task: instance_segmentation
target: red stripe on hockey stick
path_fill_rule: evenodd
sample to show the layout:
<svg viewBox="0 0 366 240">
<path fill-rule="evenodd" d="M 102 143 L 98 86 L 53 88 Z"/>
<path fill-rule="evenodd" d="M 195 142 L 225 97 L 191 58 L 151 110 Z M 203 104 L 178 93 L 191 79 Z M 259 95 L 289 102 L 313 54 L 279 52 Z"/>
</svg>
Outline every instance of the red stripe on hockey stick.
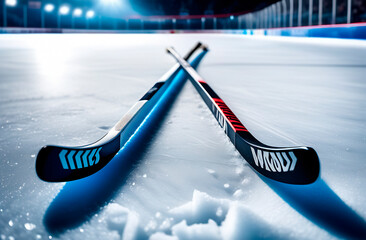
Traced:
<svg viewBox="0 0 366 240">
<path fill-rule="evenodd" d="M 227 119 L 232 127 L 235 131 L 235 132 L 240 131 L 244 131 L 249 132 L 235 115 L 223 101 L 219 98 L 213 98 L 216 104 L 220 109 Z"/>
</svg>

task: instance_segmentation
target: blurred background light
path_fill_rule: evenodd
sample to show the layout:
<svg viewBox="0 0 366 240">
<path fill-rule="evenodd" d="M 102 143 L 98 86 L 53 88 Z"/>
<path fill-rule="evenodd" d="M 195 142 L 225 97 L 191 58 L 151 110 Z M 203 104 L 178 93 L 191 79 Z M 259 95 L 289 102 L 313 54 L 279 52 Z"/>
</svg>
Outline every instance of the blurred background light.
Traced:
<svg viewBox="0 0 366 240">
<path fill-rule="evenodd" d="M 89 18 L 93 18 L 95 14 L 96 13 L 92 10 L 88 10 L 86 13 L 86 17 Z"/>
<path fill-rule="evenodd" d="M 67 15 L 69 13 L 70 9 L 68 6 L 64 5 L 65 6 L 61 6 L 59 10 L 60 14 L 63 15 Z"/>
<path fill-rule="evenodd" d="M 74 16 L 79 17 L 81 16 L 83 12 L 80 8 L 76 8 L 75 10 L 74 8 L 73 14 Z"/>
<path fill-rule="evenodd" d="M 6 0 L 5 2 L 6 6 L 13 7 L 15 7 L 17 4 L 17 0 Z"/>
<path fill-rule="evenodd" d="M 121 4 L 121 0 L 100 0 L 103 5 L 112 6 L 120 6 Z"/>
<path fill-rule="evenodd" d="M 44 8 L 45 11 L 48 12 L 52 12 L 54 9 L 54 5 L 52 4 L 46 4 Z"/>
</svg>

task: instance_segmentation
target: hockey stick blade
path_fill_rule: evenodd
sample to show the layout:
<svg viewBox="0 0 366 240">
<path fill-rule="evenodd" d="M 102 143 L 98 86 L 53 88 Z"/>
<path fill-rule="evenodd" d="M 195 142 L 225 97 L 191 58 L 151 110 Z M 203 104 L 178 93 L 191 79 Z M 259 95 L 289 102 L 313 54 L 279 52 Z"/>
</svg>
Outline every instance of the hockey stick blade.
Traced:
<svg viewBox="0 0 366 240">
<path fill-rule="evenodd" d="M 224 102 L 203 79 L 190 64 L 186 61 L 172 48 L 166 49 L 177 61 L 187 73 L 192 83 L 227 135 L 236 148 L 253 169 L 264 176 L 277 181 L 292 184 L 309 184 L 313 182 L 318 178 L 320 170 L 320 164 L 317 154 L 314 149 L 307 147 L 274 147 L 263 144 L 250 133 Z"/>
<path fill-rule="evenodd" d="M 54 146 L 49 145 L 42 148 L 38 153 L 35 166 L 36 172 L 39 178 L 48 182 L 62 182 L 75 180 L 89 176 L 103 168 L 117 153 L 128 140 L 146 116 L 168 87 L 180 69 L 179 64 L 175 64 L 170 70 L 159 79 L 155 84 L 120 120 L 108 133 L 99 140 L 94 143 L 83 146 L 74 147 Z M 185 57 L 187 59 L 191 57 L 197 50 L 201 48 L 201 43 L 197 43 L 197 45 L 189 51 Z"/>
</svg>

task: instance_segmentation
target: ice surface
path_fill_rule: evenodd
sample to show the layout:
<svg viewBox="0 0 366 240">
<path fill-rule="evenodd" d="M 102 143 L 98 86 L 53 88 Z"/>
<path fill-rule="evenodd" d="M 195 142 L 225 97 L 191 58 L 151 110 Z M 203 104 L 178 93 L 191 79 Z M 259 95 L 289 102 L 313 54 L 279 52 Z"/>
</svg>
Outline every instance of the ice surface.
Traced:
<svg viewBox="0 0 366 240">
<path fill-rule="evenodd" d="M 194 239 L 209 237 L 221 239 L 254 238 L 329 239 L 365 236 L 366 200 L 365 186 L 366 120 L 366 42 L 352 40 L 285 38 L 269 38 L 233 35 L 185 34 L 171 35 L 0 35 L 0 239 Z M 199 40 L 207 43 L 210 49 L 197 70 L 221 97 L 250 131 L 264 143 L 277 146 L 308 145 L 317 150 L 321 164 L 321 179 L 311 186 L 291 186 L 275 183 L 261 178 L 253 172 L 227 138 L 208 109 L 190 83 L 186 84 L 155 135 L 141 144 L 145 147 L 144 152 L 134 159 L 134 165 L 122 179 L 112 179 L 115 187 L 100 186 L 92 193 L 84 193 L 73 184 L 52 184 L 39 181 L 34 170 L 34 161 L 39 148 L 44 144 L 81 145 L 92 142 L 102 137 L 137 100 L 175 63 L 165 52 L 165 47 L 172 45 L 182 54 Z M 58 221 L 57 216 L 46 218 L 46 213 L 55 203 L 54 198 L 63 196 L 65 187 L 79 197 L 69 203 L 82 208 L 84 201 L 94 195 L 106 200 L 92 211 L 80 210 L 79 222 L 71 222 L 72 227 L 49 228 L 50 221 Z M 103 188 L 113 191 L 112 196 L 103 196 Z M 117 168 L 114 177 L 127 171 Z M 86 179 L 84 184 L 95 184 Z M 68 204 L 57 202 L 66 208 Z"/>
</svg>

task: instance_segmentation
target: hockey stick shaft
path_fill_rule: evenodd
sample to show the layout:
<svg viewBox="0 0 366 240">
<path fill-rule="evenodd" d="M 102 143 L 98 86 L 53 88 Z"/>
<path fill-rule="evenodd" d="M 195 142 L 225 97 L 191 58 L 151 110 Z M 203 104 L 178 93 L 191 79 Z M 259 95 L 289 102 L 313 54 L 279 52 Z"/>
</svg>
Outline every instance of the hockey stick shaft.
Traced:
<svg viewBox="0 0 366 240">
<path fill-rule="evenodd" d="M 177 74 L 179 70 L 179 64 L 176 64 L 165 74 L 158 81 L 121 119 L 106 135 L 96 142 L 88 145 L 77 147 L 49 146 L 43 147 L 38 153 L 36 161 L 36 172 L 40 179 L 50 182 L 58 182 L 75 180 L 86 177 L 98 171 L 106 165 L 129 139 L 170 85 Z M 201 44 L 199 43 L 185 56 L 188 60 L 197 50 L 201 48 Z"/>
<path fill-rule="evenodd" d="M 186 61 L 172 48 L 166 49 L 178 62 L 187 73 L 192 83 L 227 135 L 236 148 L 250 165 L 257 172 L 267 177 L 277 181 L 294 184 L 308 184 L 313 182 L 318 178 L 320 169 L 319 159 L 314 149 L 307 147 L 274 147 L 263 144 L 253 136 L 218 95 L 203 79 L 191 65 Z"/>
</svg>

